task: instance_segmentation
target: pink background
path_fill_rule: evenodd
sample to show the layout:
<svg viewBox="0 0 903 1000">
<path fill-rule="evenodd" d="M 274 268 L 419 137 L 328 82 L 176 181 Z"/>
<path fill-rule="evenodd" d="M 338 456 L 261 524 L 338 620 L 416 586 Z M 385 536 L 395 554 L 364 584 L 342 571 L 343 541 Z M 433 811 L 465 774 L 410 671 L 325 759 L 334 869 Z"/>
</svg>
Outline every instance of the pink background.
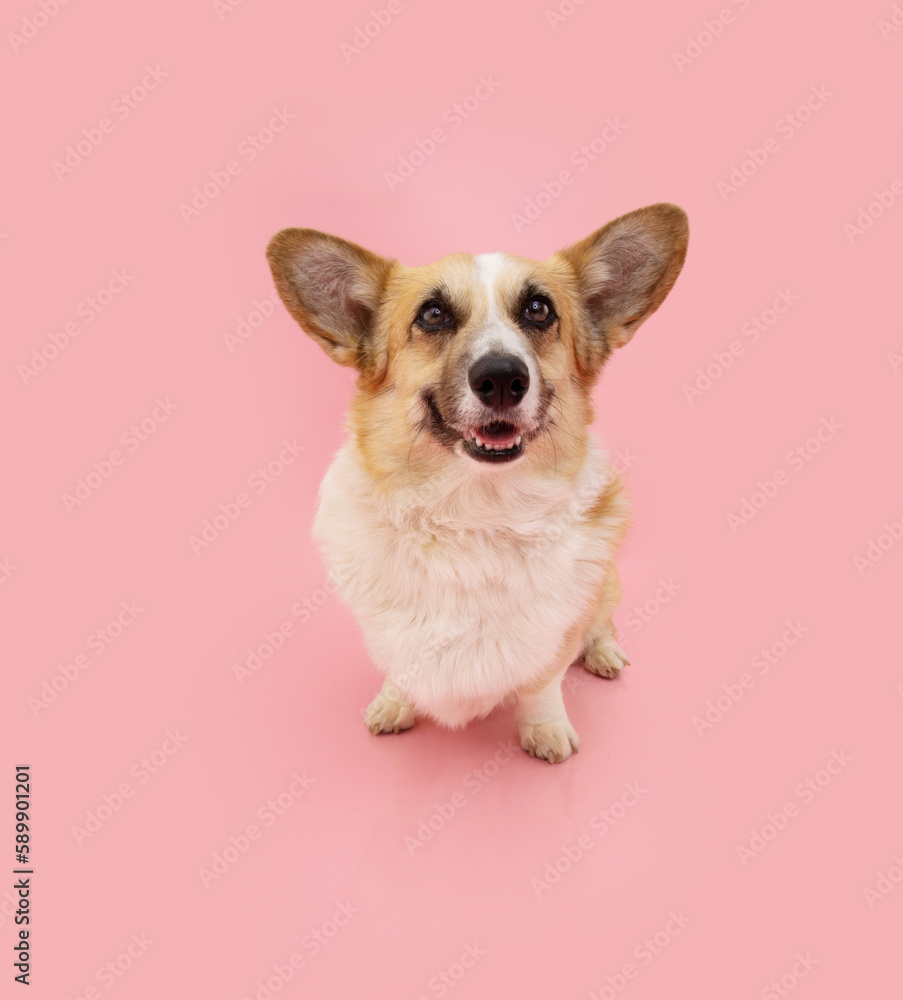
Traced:
<svg viewBox="0 0 903 1000">
<path fill-rule="evenodd" d="M 365 48 L 348 49 L 383 0 L 329 6 L 248 0 L 221 14 L 211 2 L 135 4 L 47 0 L 13 0 L 4 7 L 5 178 L 0 217 L 5 332 L 1 373 L 4 473 L 0 597 L 4 642 L 2 865 L 13 871 L 13 767 L 33 769 L 33 997 L 452 997 L 477 999 L 898 996 L 903 838 L 900 785 L 903 672 L 899 653 L 903 332 L 899 310 L 903 175 L 898 125 L 903 13 L 884 0 L 855 5 L 732 3 L 716 37 L 717 4 L 582 4 L 553 26 L 551 0 L 501 4 L 403 0 Z M 633 664 L 614 684 L 573 672 L 565 696 L 583 748 L 559 768 L 498 750 L 516 734 L 508 712 L 452 734 L 423 723 L 401 738 L 372 738 L 360 716 L 379 683 L 348 610 L 321 590 L 326 574 L 308 536 L 317 485 L 339 443 L 352 384 L 278 307 L 232 350 L 226 340 L 273 290 L 263 253 L 271 233 L 290 224 L 322 228 L 416 265 L 454 251 L 506 250 L 541 258 L 624 212 L 663 199 L 683 205 L 692 221 L 688 263 L 666 304 L 609 366 L 597 391 L 598 429 L 626 467 L 636 518 L 620 559 L 625 598 L 617 619 Z M 195 554 L 189 542 L 286 442 L 304 448 L 210 546 Z M 233 669 L 307 597 L 316 609 L 243 684 Z M 385 177 L 438 127 L 446 140 L 393 190 Z M 573 181 L 526 227 L 512 219 L 564 169 Z M 229 185 L 186 221 L 179 206 L 235 160 Z M 2 975 L 13 987 L 11 889 L 0 887 Z M 610 119 L 624 129 L 583 171 L 571 159 Z M 453 112 L 483 76 L 498 86 L 457 128 Z M 98 637 L 125 601 L 143 610 L 108 646 Z M 68 172 L 53 168 L 88 132 L 103 141 Z M 268 127 L 276 108 L 294 116 L 251 157 L 245 141 Z M 97 464 L 109 473 L 82 503 L 63 502 Z M 129 276 L 91 321 L 88 303 L 121 269 Z M 224 851 L 233 862 L 206 886 L 201 876 Z M 775 320 L 755 342 L 743 328 L 761 314 Z M 133 107 L 116 102 L 146 77 L 157 66 Z M 782 290 L 795 300 L 782 316 L 766 312 Z M 746 182 L 735 191 L 720 187 L 746 160 Z M 754 517 L 730 524 L 764 483 Z M 767 674 L 753 661 L 776 643 Z M 846 230 L 873 204 L 869 228 Z M 52 357 L 36 372 L 33 351 Z"/>
</svg>

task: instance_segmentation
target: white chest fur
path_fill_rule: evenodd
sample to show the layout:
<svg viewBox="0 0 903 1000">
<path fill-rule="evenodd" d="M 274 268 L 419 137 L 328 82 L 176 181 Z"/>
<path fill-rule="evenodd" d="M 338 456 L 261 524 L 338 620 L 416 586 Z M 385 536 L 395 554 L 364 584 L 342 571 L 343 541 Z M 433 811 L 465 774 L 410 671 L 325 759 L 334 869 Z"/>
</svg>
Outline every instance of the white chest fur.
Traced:
<svg viewBox="0 0 903 1000">
<path fill-rule="evenodd" d="M 340 451 L 324 479 L 314 532 L 340 593 L 357 618 L 373 662 L 397 684 L 417 710 L 453 727 L 485 713 L 547 671 L 559 653 L 564 637 L 585 614 L 595 600 L 617 528 L 589 524 L 584 517 L 610 478 L 605 455 L 593 446 L 576 483 L 535 482 L 494 469 L 473 470 L 462 463 L 452 463 L 447 477 L 420 492 L 404 491 L 387 500 L 375 496 L 358 459 L 352 442 Z"/>
</svg>

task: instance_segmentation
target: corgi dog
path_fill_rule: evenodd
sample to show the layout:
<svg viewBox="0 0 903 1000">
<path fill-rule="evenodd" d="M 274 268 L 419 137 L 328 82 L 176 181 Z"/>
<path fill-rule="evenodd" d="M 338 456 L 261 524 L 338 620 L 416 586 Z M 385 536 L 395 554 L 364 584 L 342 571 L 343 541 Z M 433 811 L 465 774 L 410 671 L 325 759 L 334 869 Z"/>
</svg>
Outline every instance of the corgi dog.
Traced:
<svg viewBox="0 0 903 1000">
<path fill-rule="evenodd" d="M 688 220 L 680 207 L 662 202 L 625 214 L 541 263 L 505 253 L 450 255 L 428 266 L 408 267 L 332 235 L 309 229 L 285 229 L 275 235 L 266 250 L 276 287 L 289 313 L 332 360 L 359 372 L 348 423 L 349 436 L 322 481 L 314 531 L 335 585 L 359 623 L 369 653 L 386 680 L 364 715 L 372 733 L 398 733 L 413 726 L 418 715 L 457 728 L 505 703 L 512 705 L 522 747 L 532 756 L 560 763 L 578 749 L 578 737 L 568 718 L 560 686 L 568 666 L 579 658 L 591 674 L 614 679 L 627 662 L 611 621 L 621 593 L 613 557 L 627 525 L 628 508 L 620 479 L 587 429 L 594 418 L 592 390 L 604 363 L 662 303 L 682 269 L 688 242 Z"/>
</svg>

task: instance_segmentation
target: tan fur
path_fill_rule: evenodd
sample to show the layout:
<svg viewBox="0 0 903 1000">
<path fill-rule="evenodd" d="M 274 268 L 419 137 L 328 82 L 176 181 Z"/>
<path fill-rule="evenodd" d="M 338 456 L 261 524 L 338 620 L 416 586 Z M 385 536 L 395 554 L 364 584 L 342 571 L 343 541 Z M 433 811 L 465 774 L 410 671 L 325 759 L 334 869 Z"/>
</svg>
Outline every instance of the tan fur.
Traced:
<svg viewBox="0 0 903 1000">
<path fill-rule="evenodd" d="M 590 663 L 592 663 L 592 643 L 588 640 L 609 635 L 614 639 L 615 633 L 612 617 L 620 602 L 621 590 L 615 563 L 611 561 L 607 563 L 604 579 L 587 610 L 568 632 L 562 641 L 559 653 L 539 680 L 523 690 L 529 694 L 540 690 L 562 670 L 571 664 L 578 653 L 585 653 L 590 648 Z M 621 477 L 614 473 L 609 483 L 585 514 L 583 520 L 606 530 L 612 538 L 612 550 L 621 542 L 629 524 L 629 507 Z M 590 672 L 597 672 L 589 665 Z"/>
</svg>

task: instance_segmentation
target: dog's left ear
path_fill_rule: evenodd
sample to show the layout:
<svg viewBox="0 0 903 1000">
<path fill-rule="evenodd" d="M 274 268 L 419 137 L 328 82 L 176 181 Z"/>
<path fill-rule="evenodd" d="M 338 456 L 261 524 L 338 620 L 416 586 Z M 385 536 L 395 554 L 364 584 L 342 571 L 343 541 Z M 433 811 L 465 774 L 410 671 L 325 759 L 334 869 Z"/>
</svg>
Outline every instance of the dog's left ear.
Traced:
<svg viewBox="0 0 903 1000">
<path fill-rule="evenodd" d="M 591 368 L 597 368 L 611 350 L 627 343 L 635 331 L 662 303 L 679 275 L 686 255 L 689 231 L 686 213 L 675 204 L 661 203 L 642 208 L 617 218 L 585 239 L 559 252 L 572 267 L 579 281 L 584 305 L 591 328 L 591 342 L 583 360 Z"/>
</svg>

